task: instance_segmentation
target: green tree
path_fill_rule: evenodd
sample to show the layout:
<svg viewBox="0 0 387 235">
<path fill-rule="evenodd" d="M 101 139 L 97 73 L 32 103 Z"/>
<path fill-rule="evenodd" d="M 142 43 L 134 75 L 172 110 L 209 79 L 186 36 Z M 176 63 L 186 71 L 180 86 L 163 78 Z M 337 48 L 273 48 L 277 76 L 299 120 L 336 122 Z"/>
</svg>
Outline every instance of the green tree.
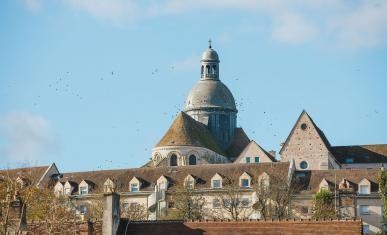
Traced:
<svg viewBox="0 0 387 235">
<path fill-rule="evenodd" d="M 318 219 L 328 218 L 332 218 L 332 219 L 336 218 L 336 214 L 334 204 L 334 199 L 335 201 L 334 195 L 331 191 L 324 189 L 323 189 L 314 195 L 313 199 L 314 203 L 314 207 L 313 218 Z"/>
<path fill-rule="evenodd" d="M 379 190 L 381 197 L 381 198 L 383 205 L 383 220 L 382 222 L 385 226 L 387 223 L 387 221 L 384 219 L 387 218 L 387 170 L 383 169 L 382 169 L 379 174 Z"/>
</svg>

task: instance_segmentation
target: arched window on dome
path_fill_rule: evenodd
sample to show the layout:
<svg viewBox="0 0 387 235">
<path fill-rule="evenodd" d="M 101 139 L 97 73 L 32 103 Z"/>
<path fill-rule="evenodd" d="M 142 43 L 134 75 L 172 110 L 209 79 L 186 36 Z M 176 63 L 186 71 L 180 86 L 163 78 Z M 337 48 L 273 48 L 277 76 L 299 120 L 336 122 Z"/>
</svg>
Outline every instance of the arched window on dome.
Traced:
<svg viewBox="0 0 387 235">
<path fill-rule="evenodd" d="M 212 74 L 216 75 L 217 73 L 216 65 L 213 65 L 212 70 Z"/>
<path fill-rule="evenodd" d="M 177 166 L 177 158 L 176 154 L 172 154 L 170 157 L 170 166 Z"/>
<path fill-rule="evenodd" d="M 196 165 L 197 164 L 197 160 L 195 155 L 190 155 L 189 158 L 189 165 Z"/>
<path fill-rule="evenodd" d="M 202 64 L 201 69 L 201 75 L 204 75 L 204 66 Z"/>
<path fill-rule="evenodd" d="M 210 66 L 208 65 L 206 65 L 206 75 L 209 75 L 210 73 Z"/>
</svg>

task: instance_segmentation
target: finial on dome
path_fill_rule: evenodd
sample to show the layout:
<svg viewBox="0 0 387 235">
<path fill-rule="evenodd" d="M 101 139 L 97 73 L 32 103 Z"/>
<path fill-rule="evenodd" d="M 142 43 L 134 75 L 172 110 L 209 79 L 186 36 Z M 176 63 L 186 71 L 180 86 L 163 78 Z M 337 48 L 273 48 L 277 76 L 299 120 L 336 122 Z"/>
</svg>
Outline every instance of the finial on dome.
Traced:
<svg viewBox="0 0 387 235">
<path fill-rule="evenodd" d="M 212 44 L 211 46 L 212 40 L 210 38 L 208 42 L 209 42 L 209 48 L 212 48 Z"/>
</svg>

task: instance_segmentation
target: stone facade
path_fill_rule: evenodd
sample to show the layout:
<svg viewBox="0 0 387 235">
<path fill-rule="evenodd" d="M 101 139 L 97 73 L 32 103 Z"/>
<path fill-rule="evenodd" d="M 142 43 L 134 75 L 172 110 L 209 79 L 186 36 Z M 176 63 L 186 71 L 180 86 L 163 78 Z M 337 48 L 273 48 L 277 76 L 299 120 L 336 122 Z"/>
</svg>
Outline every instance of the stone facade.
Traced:
<svg viewBox="0 0 387 235">
<path fill-rule="evenodd" d="M 331 154 L 329 150 L 329 143 L 325 138 L 322 133 L 314 123 L 307 113 L 304 110 L 292 130 L 288 138 L 282 147 L 280 154 L 282 158 L 281 161 L 289 161 L 294 158 L 297 170 L 324 170 L 332 168 L 329 163 L 330 162 Z"/>
</svg>

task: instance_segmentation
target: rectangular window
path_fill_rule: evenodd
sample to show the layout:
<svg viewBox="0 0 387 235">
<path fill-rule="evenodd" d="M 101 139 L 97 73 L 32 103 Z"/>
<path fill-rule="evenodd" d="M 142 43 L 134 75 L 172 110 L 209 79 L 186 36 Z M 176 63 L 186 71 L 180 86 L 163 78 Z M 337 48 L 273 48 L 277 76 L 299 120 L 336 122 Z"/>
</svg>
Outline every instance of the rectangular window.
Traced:
<svg viewBox="0 0 387 235">
<path fill-rule="evenodd" d="M 255 158 L 255 163 L 259 163 L 260 162 L 260 158 L 261 157 L 257 156 Z"/>
<path fill-rule="evenodd" d="M 186 183 L 186 188 L 189 189 L 193 189 L 194 187 L 194 182 L 191 180 L 187 180 Z"/>
<path fill-rule="evenodd" d="M 136 182 L 135 184 L 131 184 L 131 190 L 129 191 L 134 192 L 136 192 L 140 189 L 138 189 L 138 185 Z"/>
<path fill-rule="evenodd" d="M 64 193 L 66 195 L 70 195 L 71 193 L 71 188 L 65 188 Z"/>
<path fill-rule="evenodd" d="M 213 185 L 213 188 L 221 188 L 221 181 L 219 180 L 214 180 L 212 181 Z"/>
<path fill-rule="evenodd" d="M 249 199 L 247 198 L 242 198 L 241 201 L 241 206 L 244 207 L 249 207 Z"/>
<path fill-rule="evenodd" d="M 345 159 L 345 163 L 353 163 L 354 161 L 354 159 L 350 157 L 348 157 Z"/>
<path fill-rule="evenodd" d="M 231 200 L 229 199 L 223 199 L 223 203 L 224 207 L 226 207 L 227 208 L 231 206 Z"/>
<path fill-rule="evenodd" d="M 360 185 L 360 188 L 359 193 L 362 194 L 369 194 L 369 186 L 367 185 Z"/>
<path fill-rule="evenodd" d="M 306 214 L 308 214 L 309 210 L 310 209 L 306 206 L 302 206 L 301 209 L 301 213 Z"/>
<path fill-rule="evenodd" d="M 138 208 L 139 204 L 140 203 L 134 202 L 130 203 L 129 209 L 130 208 L 132 210 L 136 210 Z"/>
<path fill-rule="evenodd" d="M 129 203 L 123 203 L 122 206 L 124 210 L 127 210 L 129 207 Z"/>
<path fill-rule="evenodd" d="M 363 233 L 365 234 L 369 234 L 370 230 L 369 232 L 369 225 L 364 225 L 363 223 Z"/>
<path fill-rule="evenodd" d="M 250 157 L 246 157 L 245 160 L 246 158 L 246 163 L 250 163 Z"/>
<path fill-rule="evenodd" d="M 164 182 L 160 183 L 159 184 L 159 190 L 165 190 L 166 188 L 166 183 Z"/>
<path fill-rule="evenodd" d="M 247 188 L 250 186 L 249 183 L 249 179 L 241 179 L 241 186 Z"/>
<path fill-rule="evenodd" d="M 84 205 L 80 205 L 79 210 L 81 215 L 82 214 L 83 215 L 87 213 L 87 207 Z"/>
<path fill-rule="evenodd" d="M 217 208 L 221 208 L 221 204 L 219 199 L 213 199 L 212 203 L 212 207 L 216 209 Z"/>
<path fill-rule="evenodd" d="M 83 186 L 85 187 L 80 187 L 80 195 L 83 195 L 88 194 L 88 190 L 87 187 Z"/>
<path fill-rule="evenodd" d="M 369 206 L 367 205 L 360 205 L 360 214 L 363 215 L 369 215 L 370 214 L 369 211 Z"/>
</svg>

